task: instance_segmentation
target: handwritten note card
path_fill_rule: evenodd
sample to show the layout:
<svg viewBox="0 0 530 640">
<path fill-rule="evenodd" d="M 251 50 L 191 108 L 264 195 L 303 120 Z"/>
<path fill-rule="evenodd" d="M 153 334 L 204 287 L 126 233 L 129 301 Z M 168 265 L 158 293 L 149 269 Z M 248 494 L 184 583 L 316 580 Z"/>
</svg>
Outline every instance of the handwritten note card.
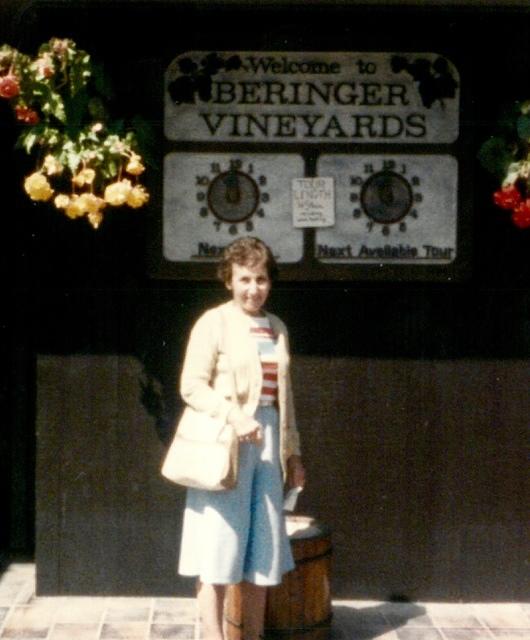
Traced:
<svg viewBox="0 0 530 640">
<path fill-rule="evenodd" d="M 296 178 L 292 180 L 293 218 L 293 226 L 297 228 L 312 227 L 326 227 L 335 225 L 334 188 L 334 183 L 333 178 L 316 177 L 314 178 Z"/>
</svg>

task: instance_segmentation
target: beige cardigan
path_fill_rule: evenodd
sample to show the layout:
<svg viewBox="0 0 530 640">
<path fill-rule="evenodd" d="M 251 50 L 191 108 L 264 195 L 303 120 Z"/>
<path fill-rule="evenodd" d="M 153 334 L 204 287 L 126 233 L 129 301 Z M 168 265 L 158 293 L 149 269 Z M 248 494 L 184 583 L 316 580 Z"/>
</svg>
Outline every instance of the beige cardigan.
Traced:
<svg viewBox="0 0 530 640">
<path fill-rule="evenodd" d="M 236 405 L 249 416 L 253 416 L 258 406 L 262 385 L 262 369 L 256 347 L 250 335 L 248 317 L 232 300 L 207 311 L 198 319 L 191 332 L 187 347 L 180 383 L 181 396 L 189 406 L 226 422 L 229 413 Z M 278 336 L 278 397 L 280 440 L 280 460 L 285 475 L 287 461 L 292 454 L 300 455 L 299 434 L 296 426 L 289 368 L 289 351 L 287 330 L 284 324 L 277 316 L 267 313 L 273 332 Z"/>
</svg>

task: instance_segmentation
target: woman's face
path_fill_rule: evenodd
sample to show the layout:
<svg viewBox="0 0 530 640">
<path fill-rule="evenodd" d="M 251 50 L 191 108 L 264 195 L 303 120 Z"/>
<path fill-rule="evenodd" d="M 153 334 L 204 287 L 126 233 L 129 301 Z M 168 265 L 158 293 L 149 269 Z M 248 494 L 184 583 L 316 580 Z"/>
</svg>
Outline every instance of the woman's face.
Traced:
<svg viewBox="0 0 530 640">
<path fill-rule="evenodd" d="M 271 282 L 264 263 L 260 263 L 252 266 L 247 266 L 233 263 L 232 266 L 232 273 L 231 280 L 226 284 L 227 288 L 231 291 L 234 302 L 246 313 L 250 315 L 259 315 L 268 297 L 271 287 Z"/>
</svg>

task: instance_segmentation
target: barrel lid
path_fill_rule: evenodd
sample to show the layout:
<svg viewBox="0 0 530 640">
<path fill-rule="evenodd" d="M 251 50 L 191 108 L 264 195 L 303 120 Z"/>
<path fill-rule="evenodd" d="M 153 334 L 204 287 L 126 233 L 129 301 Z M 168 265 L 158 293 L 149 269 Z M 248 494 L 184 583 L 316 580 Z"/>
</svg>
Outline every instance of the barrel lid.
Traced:
<svg viewBox="0 0 530 640">
<path fill-rule="evenodd" d="M 290 515 L 286 515 L 286 525 L 287 533 L 290 539 L 301 539 L 314 537 L 318 537 L 329 534 L 329 528 L 325 526 L 314 518 L 310 516 L 288 514 Z"/>
</svg>

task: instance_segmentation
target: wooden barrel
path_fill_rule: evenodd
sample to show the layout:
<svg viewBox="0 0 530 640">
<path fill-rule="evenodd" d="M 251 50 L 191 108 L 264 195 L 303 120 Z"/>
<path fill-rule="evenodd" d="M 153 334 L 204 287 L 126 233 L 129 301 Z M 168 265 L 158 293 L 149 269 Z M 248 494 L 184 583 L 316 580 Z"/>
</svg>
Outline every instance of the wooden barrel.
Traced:
<svg viewBox="0 0 530 640">
<path fill-rule="evenodd" d="M 309 516 L 291 515 L 286 518 L 287 529 L 296 568 L 284 575 L 282 584 L 267 588 L 265 619 L 265 637 L 269 639 L 280 638 L 284 640 L 322 640 L 328 636 L 332 617 L 330 588 L 331 538 L 329 529 Z M 242 601 L 240 585 L 233 585 L 228 588 L 225 606 L 226 633 L 228 640 L 243 640 L 242 627 Z"/>
</svg>

